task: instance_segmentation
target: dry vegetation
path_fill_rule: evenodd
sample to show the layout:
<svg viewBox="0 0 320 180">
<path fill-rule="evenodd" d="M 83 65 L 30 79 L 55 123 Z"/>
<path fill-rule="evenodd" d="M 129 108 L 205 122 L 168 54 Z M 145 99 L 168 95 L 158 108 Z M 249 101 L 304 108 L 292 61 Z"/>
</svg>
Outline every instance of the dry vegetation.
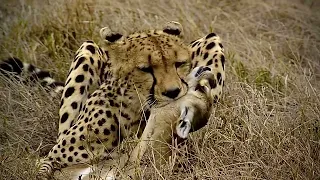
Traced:
<svg viewBox="0 0 320 180">
<path fill-rule="evenodd" d="M 176 175 L 164 170 L 161 176 L 152 168 L 146 174 L 147 179 L 225 179 L 320 179 L 320 173 L 320 25 L 319 0 L 267 0 L 183 0 L 161 0 L 157 1 L 145 0 L 128 1 L 96 0 L 85 1 L 77 0 L 22 0 L 20 1 L 1 1 L 0 10 L 0 58 L 14 56 L 53 72 L 58 79 L 64 79 L 74 53 L 83 41 L 88 39 L 99 40 L 98 33 L 100 28 L 107 25 L 125 33 L 148 28 L 158 27 L 170 20 L 180 21 L 185 29 L 185 36 L 187 43 L 212 31 L 220 35 L 224 42 L 227 60 L 227 80 L 224 98 L 214 111 L 209 125 L 192 135 L 191 143 L 195 151 L 195 160 L 188 167 L 194 171 Z M 34 163 L 37 158 L 44 155 L 53 145 L 57 134 L 58 100 L 48 98 L 43 90 L 13 82 L 0 77 L 0 179 L 33 179 L 36 171 Z"/>
</svg>

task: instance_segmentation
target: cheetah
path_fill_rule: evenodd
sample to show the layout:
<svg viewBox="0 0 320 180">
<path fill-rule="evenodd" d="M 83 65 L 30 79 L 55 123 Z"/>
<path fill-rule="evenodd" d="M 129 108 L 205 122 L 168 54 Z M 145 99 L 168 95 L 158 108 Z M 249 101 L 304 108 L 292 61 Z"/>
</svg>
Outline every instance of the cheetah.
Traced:
<svg viewBox="0 0 320 180">
<path fill-rule="evenodd" d="M 224 58 L 223 49 L 219 37 L 213 33 L 193 42 L 188 47 L 182 40 L 183 32 L 181 24 L 174 22 L 169 22 L 160 30 L 152 30 L 136 32 L 126 36 L 106 28 L 100 32 L 106 43 L 100 46 L 92 41 L 87 41 L 82 44 L 76 54 L 63 87 L 59 113 L 59 132 L 56 144 L 45 158 L 40 160 L 38 178 L 51 178 L 55 170 L 75 164 L 94 164 L 97 160 L 109 157 L 115 147 L 125 138 L 142 131 L 150 114 L 150 109 L 165 106 L 184 96 L 188 90 L 186 79 L 191 69 L 202 66 L 209 66 L 215 74 L 214 79 L 209 82 L 212 88 L 210 92 L 214 104 L 220 98 L 225 79 L 224 68 Z M 199 126 L 192 127 L 191 131 L 198 130 L 207 123 L 205 118 Z M 190 129 L 187 125 L 180 135 L 185 137 Z"/>
</svg>

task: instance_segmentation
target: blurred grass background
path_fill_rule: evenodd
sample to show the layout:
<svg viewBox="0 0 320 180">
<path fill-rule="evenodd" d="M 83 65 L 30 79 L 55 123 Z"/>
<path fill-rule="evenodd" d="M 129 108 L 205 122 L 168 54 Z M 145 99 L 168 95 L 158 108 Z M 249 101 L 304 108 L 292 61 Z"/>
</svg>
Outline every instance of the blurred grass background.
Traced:
<svg viewBox="0 0 320 180">
<path fill-rule="evenodd" d="M 0 7 L 0 58 L 17 57 L 52 72 L 58 80 L 64 80 L 74 53 L 83 41 L 90 39 L 100 42 L 98 33 L 101 27 L 109 26 L 113 29 L 126 34 L 138 30 L 160 27 L 166 22 L 172 20 L 179 21 L 184 26 L 186 42 L 190 42 L 210 32 L 215 32 L 222 38 L 226 53 L 226 75 L 227 79 L 224 97 L 213 112 L 209 125 L 192 135 L 190 139 L 195 152 L 195 161 L 188 165 L 190 171 L 176 175 L 164 170 L 160 176 L 152 167 L 146 174 L 146 179 L 320 179 L 320 100 L 319 96 L 320 80 L 320 1 L 316 0 L 186 0 L 160 0 L 156 1 L 142 0 L 120 0 L 116 1 L 108 0 L 2 0 Z M 59 99 L 50 99 L 42 89 L 27 86 L 0 76 L 0 179 L 33 179 L 36 172 L 34 165 L 36 159 L 46 154 L 54 144 L 57 132 L 58 109 Z"/>
</svg>

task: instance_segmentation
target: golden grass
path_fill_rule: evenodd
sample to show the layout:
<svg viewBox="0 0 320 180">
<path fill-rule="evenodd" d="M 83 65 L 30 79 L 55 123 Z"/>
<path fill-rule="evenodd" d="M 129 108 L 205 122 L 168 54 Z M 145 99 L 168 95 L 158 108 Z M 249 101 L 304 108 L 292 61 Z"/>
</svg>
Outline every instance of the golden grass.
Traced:
<svg viewBox="0 0 320 180">
<path fill-rule="evenodd" d="M 2 1 L 0 7 L 0 40 L 1 44 L 0 57 L 15 56 L 55 73 L 57 78 L 64 80 L 74 53 L 84 40 L 91 39 L 99 41 L 98 31 L 102 26 L 109 26 L 123 33 L 150 28 L 159 27 L 166 22 L 172 20 L 181 22 L 184 27 L 186 42 L 194 40 L 212 31 L 220 35 L 224 43 L 227 60 L 227 79 L 224 97 L 215 110 L 210 120 L 209 125 L 191 136 L 191 145 L 195 152 L 195 159 L 188 167 L 194 171 L 175 175 L 164 170 L 160 176 L 153 168 L 144 175 L 148 179 L 217 179 L 320 179 L 320 91 L 320 25 L 319 0 L 268 0 L 235 0 L 161 0 L 157 1 L 143 0 L 130 1 L 94 0 L 87 1 L 75 0 L 42 1 L 38 0 L 23 0 L 21 1 Z M 50 100 L 42 90 L 26 86 L 0 77 L 0 179 L 33 179 L 36 171 L 34 165 L 35 159 L 45 154 L 53 146 L 57 134 L 58 100 Z"/>
</svg>

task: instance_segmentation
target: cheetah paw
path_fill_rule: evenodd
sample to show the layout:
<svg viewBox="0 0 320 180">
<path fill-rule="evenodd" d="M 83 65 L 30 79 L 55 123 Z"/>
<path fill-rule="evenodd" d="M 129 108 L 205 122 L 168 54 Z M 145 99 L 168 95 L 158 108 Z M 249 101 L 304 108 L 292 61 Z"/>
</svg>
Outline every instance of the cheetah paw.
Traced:
<svg viewBox="0 0 320 180">
<path fill-rule="evenodd" d="M 183 109 L 179 118 L 179 123 L 176 127 L 176 132 L 179 137 L 183 138 L 187 138 L 189 133 L 191 129 L 191 122 L 188 118 L 187 116 L 189 109 L 188 107 L 184 107 L 184 109 Z"/>
</svg>

